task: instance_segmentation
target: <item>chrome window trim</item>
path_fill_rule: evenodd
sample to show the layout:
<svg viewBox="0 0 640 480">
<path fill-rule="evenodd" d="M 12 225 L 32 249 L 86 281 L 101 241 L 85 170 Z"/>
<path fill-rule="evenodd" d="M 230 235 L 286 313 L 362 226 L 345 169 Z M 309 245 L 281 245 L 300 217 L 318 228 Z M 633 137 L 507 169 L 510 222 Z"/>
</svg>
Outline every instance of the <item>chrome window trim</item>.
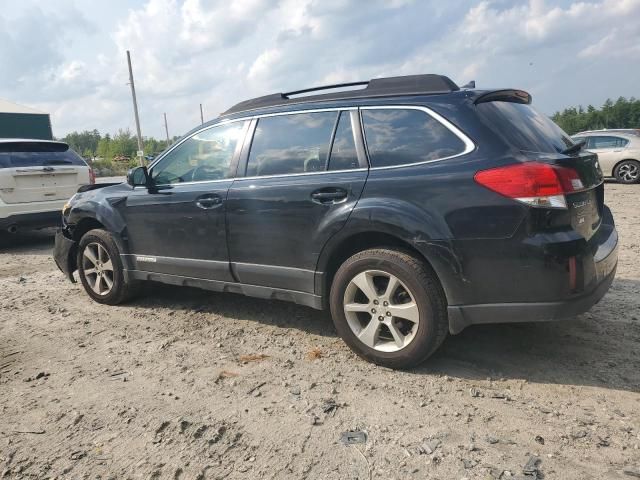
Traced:
<svg viewBox="0 0 640 480">
<path fill-rule="evenodd" d="M 232 183 L 236 178 L 232 177 L 228 177 L 230 178 L 211 180 L 207 180 L 187 182 L 181 182 L 170 184 L 161 184 L 156 187 L 163 187 L 158 190 L 164 190 L 181 186 L 185 185 L 189 185 L 211 183 L 215 183 L 228 182 Z M 143 185 L 137 185 L 132 188 L 137 189 L 141 189 L 147 190 L 148 188 Z"/>
<path fill-rule="evenodd" d="M 343 173 L 355 172 L 360 171 L 367 171 L 369 168 L 361 168 L 354 169 L 340 170 L 327 171 L 305 172 L 300 173 L 280 174 L 257 176 L 246 176 L 236 177 L 232 180 L 238 181 L 271 178 L 281 178 L 288 177 L 307 176 L 311 175 L 332 174 L 337 175 Z"/>
<path fill-rule="evenodd" d="M 423 111 L 444 126 L 462 141 L 465 146 L 464 150 L 457 154 L 435 159 L 396 165 L 376 167 L 371 166 L 370 159 L 369 162 L 371 170 L 393 169 L 426 164 L 448 160 L 465 155 L 475 150 L 476 146 L 474 142 L 463 132 L 457 127 L 441 115 L 427 107 L 415 105 L 381 105 L 379 106 L 362 106 L 359 110 L 374 110 L 397 109 L 403 109 Z M 363 120 L 361 119 L 363 133 L 366 146 L 366 133 Z M 367 156 L 368 154 L 368 146 L 367 148 Z"/>
<path fill-rule="evenodd" d="M 425 106 L 411 105 L 391 104 L 387 105 L 378 105 L 355 107 L 337 107 L 295 110 L 283 112 L 278 112 L 256 115 L 249 115 L 234 119 L 224 119 L 218 123 L 201 128 L 176 143 L 160 157 L 147 167 L 151 171 L 154 166 L 177 147 L 187 140 L 204 131 L 213 128 L 234 123 L 269 117 L 300 114 L 339 111 L 359 112 L 363 110 L 390 109 L 403 109 L 423 111 L 446 127 L 464 143 L 466 149 L 462 152 L 451 156 L 419 162 L 397 165 L 378 167 L 372 167 L 369 160 L 369 168 L 360 167 L 356 169 L 297 173 L 256 176 L 237 176 L 216 180 L 208 180 L 193 182 L 185 182 L 168 185 L 175 186 L 206 183 L 216 183 L 226 181 L 257 179 L 316 175 L 348 173 L 360 171 L 388 169 L 419 165 L 447 160 L 465 155 L 475 150 L 476 146 L 467 135 L 441 115 Z M 366 136 L 363 131 L 363 139 L 366 147 Z"/>
</svg>

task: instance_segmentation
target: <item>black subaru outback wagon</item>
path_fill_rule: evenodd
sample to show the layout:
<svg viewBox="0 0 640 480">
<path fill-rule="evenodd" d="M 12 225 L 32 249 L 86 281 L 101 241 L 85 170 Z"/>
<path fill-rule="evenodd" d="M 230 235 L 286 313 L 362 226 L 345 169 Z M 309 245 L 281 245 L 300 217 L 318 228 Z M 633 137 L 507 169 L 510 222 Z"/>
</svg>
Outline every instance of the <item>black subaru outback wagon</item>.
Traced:
<svg viewBox="0 0 640 480">
<path fill-rule="evenodd" d="M 86 293 L 97 302 L 114 305 L 129 299 L 144 280 L 295 302 L 318 309 L 329 307 L 338 333 L 353 350 L 370 361 L 396 368 L 410 367 L 429 357 L 450 333 L 456 334 L 471 324 L 549 320 L 573 316 L 589 309 L 607 292 L 616 272 L 618 239 L 610 209 L 605 206 L 603 177 L 596 155 L 585 151 L 549 119 L 531 107 L 531 96 L 524 91 L 463 89 L 442 75 L 382 78 L 356 84 L 365 88 L 317 93 L 327 87 L 261 97 L 238 104 L 214 120 L 194 129 L 148 166 L 131 170 L 124 184 L 85 187 L 64 207 L 62 231 L 56 236 L 55 261 L 71 280 L 76 269 Z"/>
</svg>

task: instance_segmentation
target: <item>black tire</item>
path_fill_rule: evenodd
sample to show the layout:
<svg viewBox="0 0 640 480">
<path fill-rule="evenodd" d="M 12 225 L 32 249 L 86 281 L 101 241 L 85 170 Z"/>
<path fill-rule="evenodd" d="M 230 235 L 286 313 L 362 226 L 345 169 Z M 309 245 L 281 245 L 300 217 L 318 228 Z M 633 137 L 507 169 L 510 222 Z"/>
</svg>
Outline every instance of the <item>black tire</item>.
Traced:
<svg viewBox="0 0 640 480">
<path fill-rule="evenodd" d="M 400 251 L 380 248 L 367 250 L 357 253 L 344 262 L 333 278 L 330 295 L 330 307 L 334 324 L 340 336 L 354 352 L 363 358 L 376 364 L 395 369 L 404 369 L 413 367 L 424 361 L 436 351 L 448 334 L 448 322 L 446 298 L 436 275 L 429 266 L 422 261 L 406 253 Z M 419 315 L 419 322 L 410 328 L 417 328 L 411 340 L 397 351 L 380 351 L 374 340 L 374 349 L 367 345 L 360 340 L 349 323 L 344 306 L 346 295 L 350 295 L 355 289 L 349 286 L 360 273 L 373 271 L 393 275 L 401 282 L 401 295 L 406 291 L 416 305 Z M 364 324 L 368 324 L 367 317 L 371 316 L 371 321 L 384 322 L 384 313 L 377 317 L 368 311 L 355 314 Z M 363 295 L 363 290 L 356 295 Z"/>
<path fill-rule="evenodd" d="M 79 243 L 77 257 L 77 263 L 79 278 L 87 294 L 95 301 L 102 304 L 115 305 L 122 303 L 132 298 L 139 292 L 140 282 L 132 281 L 126 281 L 123 272 L 123 267 L 117 245 L 110 233 L 101 229 L 93 229 L 84 234 Z M 97 245 L 101 246 L 106 251 L 111 261 L 112 273 L 107 276 L 111 282 L 111 286 L 109 290 L 102 294 L 97 293 L 91 284 L 93 279 L 93 274 L 87 272 L 91 265 L 85 257 L 85 249 L 90 248 L 93 252 Z M 106 283 L 102 283 L 106 291 Z M 101 272 L 106 276 L 108 272 Z"/>
<path fill-rule="evenodd" d="M 640 162 L 633 160 L 624 160 L 615 167 L 614 176 L 619 183 L 626 184 L 635 184 L 640 182 Z"/>
</svg>

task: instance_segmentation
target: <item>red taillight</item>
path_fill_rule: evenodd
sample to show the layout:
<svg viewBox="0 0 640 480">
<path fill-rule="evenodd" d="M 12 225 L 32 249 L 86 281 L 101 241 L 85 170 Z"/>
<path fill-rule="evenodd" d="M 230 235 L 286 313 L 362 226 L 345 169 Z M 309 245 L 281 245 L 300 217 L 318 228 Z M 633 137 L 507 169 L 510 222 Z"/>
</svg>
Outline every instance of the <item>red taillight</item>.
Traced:
<svg viewBox="0 0 640 480">
<path fill-rule="evenodd" d="M 95 171 L 91 168 L 89 168 L 89 176 L 90 184 L 95 184 L 96 182 L 96 178 Z"/>
<path fill-rule="evenodd" d="M 479 171 L 474 177 L 475 181 L 481 185 L 502 195 L 533 206 L 556 208 L 566 208 L 566 202 L 564 194 L 581 190 L 583 186 L 577 172 L 573 169 L 535 162 L 523 163 Z"/>
</svg>

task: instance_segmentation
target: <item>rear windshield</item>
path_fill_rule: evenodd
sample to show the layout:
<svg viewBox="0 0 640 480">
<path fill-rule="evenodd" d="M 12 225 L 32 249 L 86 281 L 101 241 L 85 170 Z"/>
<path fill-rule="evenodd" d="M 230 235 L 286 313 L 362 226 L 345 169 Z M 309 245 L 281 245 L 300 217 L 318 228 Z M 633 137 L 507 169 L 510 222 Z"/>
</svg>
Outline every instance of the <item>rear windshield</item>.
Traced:
<svg viewBox="0 0 640 480">
<path fill-rule="evenodd" d="M 547 116 L 539 112 L 530 105 L 503 101 L 495 101 L 477 104 L 478 111 L 490 128 L 511 146 L 519 150 L 548 153 L 558 153 L 573 145 L 574 141 L 557 125 Z"/>
<path fill-rule="evenodd" d="M 63 165 L 69 165 L 86 166 L 85 161 L 67 145 L 63 143 L 29 142 L 0 142 L 0 168 L 39 167 Z"/>
</svg>

